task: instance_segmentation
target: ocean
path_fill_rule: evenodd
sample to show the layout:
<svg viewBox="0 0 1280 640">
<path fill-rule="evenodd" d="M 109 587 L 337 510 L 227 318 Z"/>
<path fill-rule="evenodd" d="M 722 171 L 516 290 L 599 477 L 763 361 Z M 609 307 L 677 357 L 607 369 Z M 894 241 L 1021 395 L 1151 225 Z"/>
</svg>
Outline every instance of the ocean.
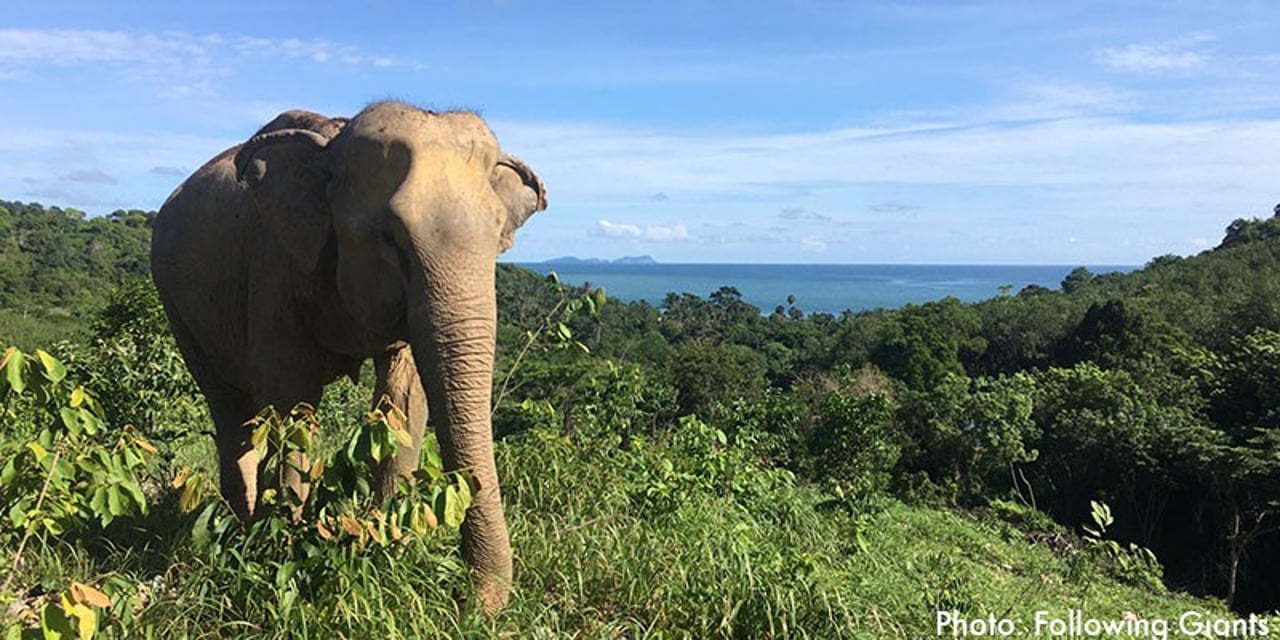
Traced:
<svg viewBox="0 0 1280 640">
<path fill-rule="evenodd" d="M 858 311 L 879 308 L 895 308 L 911 303 L 917 304 L 952 296 L 969 303 L 999 296 L 1005 287 L 1012 294 L 1031 284 L 1057 290 L 1073 266 L 977 265 L 796 265 L 774 264 L 667 264 L 517 263 L 522 267 L 544 274 L 554 271 L 562 282 L 603 287 L 609 295 L 627 301 L 643 300 L 658 306 L 668 292 L 692 293 L 704 298 L 724 285 L 739 289 L 743 300 L 769 314 L 778 306 L 788 307 L 788 296 L 794 296 L 794 306 L 807 313 L 823 312 L 837 314 L 845 310 Z M 1094 274 L 1132 271 L 1133 266 L 1086 266 Z"/>
</svg>

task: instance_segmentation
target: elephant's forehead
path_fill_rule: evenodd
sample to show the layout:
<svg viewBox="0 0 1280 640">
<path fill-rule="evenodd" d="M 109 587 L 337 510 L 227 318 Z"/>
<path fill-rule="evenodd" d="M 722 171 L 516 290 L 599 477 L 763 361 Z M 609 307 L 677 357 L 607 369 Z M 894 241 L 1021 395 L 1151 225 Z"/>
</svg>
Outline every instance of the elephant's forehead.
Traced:
<svg viewBox="0 0 1280 640">
<path fill-rule="evenodd" d="M 373 138 L 396 138 L 412 146 L 424 145 L 472 149 L 497 150 L 497 140 L 481 118 L 473 112 L 461 111 L 439 113 L 427 111 L 406 104 L 394 102 L 383 102 L 370 106 L 355 117 L 354 122 L 356 134 Z"/>
</svg>

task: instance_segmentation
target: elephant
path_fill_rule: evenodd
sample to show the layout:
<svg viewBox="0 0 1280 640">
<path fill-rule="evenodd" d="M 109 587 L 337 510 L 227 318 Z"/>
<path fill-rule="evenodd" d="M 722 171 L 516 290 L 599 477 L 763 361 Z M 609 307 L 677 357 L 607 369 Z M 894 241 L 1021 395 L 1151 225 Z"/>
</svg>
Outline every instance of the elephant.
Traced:
<svg viewBox="0 0 1280 640">
<path fill-rule="evenodd" d="M 545 185 L 529 165 L 501 151 L 493 133 L 477 114 L 465 111 L 434 112 L 390 100 L 369 105 L 352 118 L 331 118 L 305 111 L 283 112 L 244 143 L 214 157 L 177 187 L 154 219 L 151 258 L 153 279 L 182 356 L 205 397 L 214 423 L 222 494 L 242 521 L 252 519 L 260 497 L 259 461 L 245 424 L 268 404 L 285 411 L 301 402 L 317 405 L 325 385 L 343 375 L 355 376 L 363 363 L 372 357 L 376 373 L 375 404 L 385 395 L 406 417 L 411 443 L 375 471 L 374 485 L 382 496 L 394 490 L 396 479 L 415 470 L 429 414 L 448 470 L 468 469 L 475 491 L 462 528 L 462 546 L 482 605 L 491 612 L 506 603 L 512 579 L 512 556 L 493 453 L 491 390 L 496 331 L 495 263 L 526 219 L 547 206 Z M 284 484 L 305 496 L 305 481 L 294 471 Z"/>
</svg>

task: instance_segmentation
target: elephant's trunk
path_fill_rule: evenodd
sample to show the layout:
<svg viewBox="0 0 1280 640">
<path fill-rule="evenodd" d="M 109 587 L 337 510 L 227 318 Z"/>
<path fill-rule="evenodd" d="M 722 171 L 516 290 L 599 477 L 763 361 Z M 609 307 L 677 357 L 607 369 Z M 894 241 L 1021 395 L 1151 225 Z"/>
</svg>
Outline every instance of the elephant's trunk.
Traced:
<svg viewBox="0 0 1280 640">
<path fill-rule="evenodd" d="M 479 247 L 417 250 L 422 278 L 413 278 L 409 293 L 410 340 L 429 403 L 429 410 L 447 470 L 466 469 L 473 480 L 473 498 L 462 529 L 464 554 L 474 574 L 479 595 L 486 609 L 492 612 L 506 603 L 512 579 L 512 556 L 493 453 L 491 414 L 491 390 L 496 331 L 496 309 L 494 277 L 495 250 L 492 241 Z"/>
</svg>

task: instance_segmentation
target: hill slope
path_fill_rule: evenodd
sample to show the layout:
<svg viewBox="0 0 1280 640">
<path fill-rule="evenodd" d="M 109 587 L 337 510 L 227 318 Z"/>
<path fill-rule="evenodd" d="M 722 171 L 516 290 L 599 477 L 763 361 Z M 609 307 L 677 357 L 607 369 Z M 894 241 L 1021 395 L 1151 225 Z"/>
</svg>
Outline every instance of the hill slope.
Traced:
<svg viewBox="0 0 1280 640">
<path fill-rule="evenodd" d="M 26 548 L 27 566 L 12 599 L 114 575 L 111 590 L 140 609 L 111 619 L 121 633 L 197 635 L 251 629 L 273 637 L 308 637 L 316 628 L 355 637 L 537 635 L 591 637 L 933 637 L 938 611 L 1018 620 L 1022 633 L 1040 610 L 1116 619 L 1174 620 L 1187 609 L 1227 616 L 1223 603 L 1171 593 L 1161 582 L 1162 570 L 1130 541 L 1155 549 L 1170 584 L 1229 597 L 1243 610 L 1273 609 L 1276 550 L 1272 443 L 1280 402 L 1273 392 L 1280 346 L 1280 235 L 1268 232 L 1280 219 L 1233 224 L 1221 248 L 1192 258 L 1158 258 L 1138 273 L 1097 276 L 1078 270 L 1056 291 L 1035 288 L 970 306 L 951 300 L 858 314 L 759 313 L 727 287 L 705 298 L 673 296 L 660 308 L 605 299 L 505 265 L 499 267 L 500 334 L 494 422 L 518 565 L 515 601 L 494 621 L 459 612 L 453 597 L 467 588 L 453 538 L 444 530 L 425 545 L 378 553 L 342 548 L 308 566 L 302 604 L 285 606 L 281 589 L 298 589 L 296 548 L 258 548 L 228 532 L 238 552 L 210 554 L 190 532 L 200 524 L 176 511 L 182 492 L 169 483 L 186 466 L 212 474 L 213 460 L 202 403 L 182 371 L 148 285 L 109 297 L 107 289 L 145 270 L 146 214 L 123 213 L 103 222 L 33 205 L 6 205 L 0 256 L 25 274 L 4 285 L 17 302 L 0 310 L 0 344 L 18 307 L 46 331 L 53 316 L 80 333 L 66 355 L 74 371 L 101 385 L 113 425 L 131 424 L 162 446 L 152 482 L 153 515 Z M 344 380 L 330 389 L 319 411 L 330 451 L 344 441 L 366 413 L 371 384 L 367 370 L 359 385 Z M 1100 541 L 1076 537 L 1094 499 L 1111 503 L 1116 519 Z M 15 456 L 32 454 L 19 437 L 37 414 L 20 414 L 0 445 Z M 88 310 L 111 299 L 90 330 Z M 0 535 L 0 555 L 16 553 L 11 539 Z M 45 268 L 67 275 L 43 281 Z"/>
</svg>

